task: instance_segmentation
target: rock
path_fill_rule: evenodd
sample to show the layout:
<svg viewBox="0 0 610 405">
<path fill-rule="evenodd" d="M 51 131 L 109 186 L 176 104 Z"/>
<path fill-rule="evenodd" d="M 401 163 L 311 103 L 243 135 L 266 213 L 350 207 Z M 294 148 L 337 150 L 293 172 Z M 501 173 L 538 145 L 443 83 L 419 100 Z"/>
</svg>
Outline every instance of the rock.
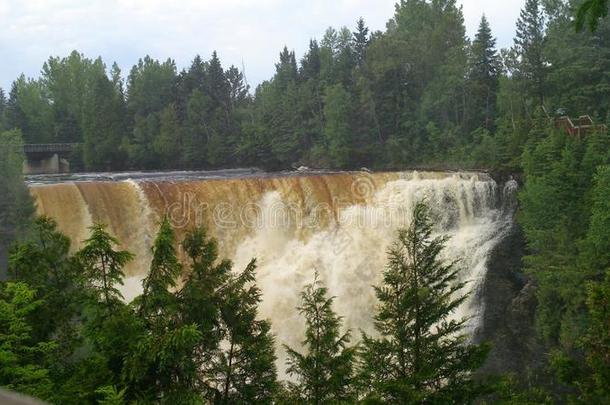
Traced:
<svg viewBox="0 0 610 405">
<path fill-rule="evenodd" d="M 479 296 L 484 306 L 482 324 L 475 334 L 474 342 L 491 342 L 492 348 L 484 364 L 478 372 L 481 375 L 512 373 L 522 376 L 525 370 L 539 369 L 544 363 L 544 350 L 535 330 L 536 294 L 536 287 L 522 271 L 522 259 L 526 247 L 523 233 L 518 225 L 514 224 L 506 237 L 493 250 L 489 259 L 488 270 Z"/>
<path fill-rule="evenodd" d="M 299 172 L 306 172 L 312 170 L 309 167 L 305 166 L 299 166 L 296 170 Z"/>
</svg>

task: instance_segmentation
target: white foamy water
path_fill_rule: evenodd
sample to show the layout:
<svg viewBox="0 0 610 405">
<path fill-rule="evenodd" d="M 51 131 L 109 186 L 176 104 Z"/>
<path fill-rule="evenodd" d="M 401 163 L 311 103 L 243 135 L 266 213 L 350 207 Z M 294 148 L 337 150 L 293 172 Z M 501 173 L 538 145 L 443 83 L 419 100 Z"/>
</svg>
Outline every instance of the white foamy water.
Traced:
<svg viewBox="0 0 610 405">
<path fill-rule="evenodd" d="M 454 316 L 458 318 L 468 317 L 470 331 L 477 327 L 483 306 L 476 294 L 484 278 L 490 251 L 504 235 L 511 222 L 510 215 L 503 213 L 498 207 L 498 191 L 495 182 L 454 176 L 441 179 L 402 179 L 390 182 L 374 193 L 368 204 L 346 206 L 340 210 L 338 219 L 332 228 L 317 230 L 304 240 L 296 235 L 300 226 L 275 226 L 274 221 L 263 220 L 260 228 L 239 245 L 235 257 L 236 270 L 243 268 L 252 257 L 257 257 L 259 266 L 257 280 L 264 296 L 260 309 L 262 317 L 271 319 L 278 344 L 278 364 L 280 371 L 284 368 L 285 354 L 279 345 L 286 344 L 292 347 L 299 347 L 304 336 L 304 322 L 295 309 L 299 304 L 299 294 L 304 285 L 311 282 L 316 270 L 327 286 L 331 295 L 336 296 L 334 310 L 344 318 L 344 328 L 350 328 L 355 339 L 359 338 L 360 330 L 373 334 L 373 317 L 377 302 L 372 285 L 380 284 L 389 246 L 394 242 L 398 229 L 408 224 L 412 210 L 417 201 L 424 199 L 429 204 L 436 225 L 435 234 L 449 237 L 443 256 L 448 261 L 459 260 L 460 280 L 469 281 L 466 293 L 470 292 L 470 297 Z M 282 208 L 281 195 L 275 191 L 264 196 L 262 203 L 264 216 L 272 217 Z"/>
<path fill-rule="evenodd" d="M 516 183 L 511 181 L 501 188 L 487 175 L 478 173 L 410 172 L 399 173 L 316 173 L 308 175 L 271 175 L 219 178 L 206 172 L 205 176 L 164 173 L 161 177 L 130 177 L 126 174 L 115 174 L 102 180 L 72 179 L 54 184 L 31 184 L 31 191 L 37 201 L 39 213 L 54 217 L 62 231 L 72 238 L 75 250 L 86 235 L 86 229 L 94 222 L 103 222 L 121 242 L 121 247 L 136 253 L 136 259 L 126 270 L 128 276 L 121 290 L 128 301 L 141 293 L 141 281 L 146 275 L 151 257 L 151 246 L 161 218 L 166 215 L 172 220 L 180 242 L 188 230 L 203 224 L 219 239 L 221 256 L 233 259 L 235 271 L 241 271 L 254 256 L 258 259 L 257 281 L 263 294 L 259 317 L 271 319 L 278 354 L 278 369 L 283 376 L 285 358 L 282 343 L 298 348 L 304 337 L 304 322 L 296 309 L 303 286 L 312 281 L 316 270 L 336 299 L 334 309 L 344 320 L 344 327 L 352 329 L 354 338 L 358 338 L 361 330 L 373 334 L 373 317 L 377 303 L 372 286 L 380 284 L 389 246 L 395 239 L 398 229 L 409 223 L 411 212 L 416 202 L 423 199 L 429 204 L 435 225 L 435 233 L 449 238 L 443 256 L 447 261 L 459 260 L 461 280 L 468 281 L 467 290 L 471 296 L 453 316 L 470 318 L 469 327 L 471 331 L 477 328 L 484 305 L 476 294 L 487 272 L 489 255 L 511 224 Z"/>
</svg>

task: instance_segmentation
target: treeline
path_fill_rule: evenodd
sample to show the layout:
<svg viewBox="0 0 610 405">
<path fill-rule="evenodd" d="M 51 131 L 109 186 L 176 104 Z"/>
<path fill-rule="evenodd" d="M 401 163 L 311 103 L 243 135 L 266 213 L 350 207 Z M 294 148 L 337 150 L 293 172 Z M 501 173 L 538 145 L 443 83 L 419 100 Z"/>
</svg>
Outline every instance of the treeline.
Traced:
<svg viewBox="0 0 610 405">
<path fill-rule="evenodd" d="M 524 230 L 528 244 L 528 253 L 523 259 L 525 272 L 531 277 L 536 286 L 537 308 L 536 329 L 543 344 L 545 365 L 543 369 L 532 371 L 530 378 L 537 381 L 532 385 L 552 386 L 551 391 L 563 392 L 560 398 L 575 403 L 605 403 L 610 401 L 610 302 L 610 137 L 607 132 L 592 133 L 583 138 L 568 136 L 562 131 L 549 129 L 547 119 L 542 116 L 534 121 L 522 159 L 525 183 L 520 195 L 520 211 L 518 219 Z"/>
<path fill-rule="evenodd" d="M 251 165 L 277 169 L 298 165 L 339 168 L 394 168 L 423 165 L 454 165 L 458 167 L 517 168 L 535 111 L 544 106 L 551 117 L 558 109 L 574 116 L 589 114 L 598 122 L 606 122 L 610 100 L 610 23 L 602 20 L 596 33 L 574 31 L 573 8 L 581 2 L 528 0 L 518 21 L 514 46 L 498 51 L 493 32 L 484 16 L 473 40 L 466 38 L 462 12 L 454 0 L 431 1 L 405 0 L 399 2 L 385 32 L 369 32 L 364 20 L 359 20 L 354 28 L 327 29 L 320 41 L 311 40 L 308 51 L 300 58 L 287 48 L 282 49 L 274 76 L 257 87 L 252 95 L 242 72 L 233 66 L 225 69 L 215 51 L 209 60 L 196 56 L 189 67 L 179 72 L 173 60 L 159 61 L 146 56 L 131 69 L 125 81 L 116 63 L 108 70 L 102 59 L 89 59 L 75 51 L 66 58 L 52 57 L 44 64 L 40 79 L 17 78 L 7 95 L 0 95 L 3 127 L 21 129 L 26 143 L 49 142 L 82 142 L 83 149 L 74 160 L 82 159 L 81 168 L 89 170 L 204 168 Z"/>
<path fill-rule="evenodd" d="M 382 285 L 375 287 L 380 306 L 375 317 L 376 337 L 363 335 L 361 344 L 353 344 L 350 331 L 343 331 L 341 319 L 333 310 L 333 299 L 317 276 L 303 289 L 300 311 L 306 325 L 302 348 L 288 348 L 287 372 L 291 381 L 279 381 L 276 368 L 275 343 L 268 321 L 257 316 L 261 295 L 255 283 L 255 259 L 242 272 L 234 272 L 230 261 L 218 259 L 217 243 L 201 228 L 188 233 L 179 244 L 188 258 L 185 269 L 177 259 L 175 235 L 167 219 L 162 222 L 153 246 L 150 269 L 142 282 L 143 294 L 126 304 L 118 289 L 123 283 L 123 268 L 134 256 L 117 248 L 118 242 L 100 224 L 90 227 L 90 235 L 76 254 L 69 254 L 70 240 L 57 231 L 54 221 L 46 217 L 36 220 L 32 239 L 13 248 L 10 259 L 10 279 L 0 284 L 0 385 L 60 404 L 106 404 L 149 403 L 187 404 L 352 403 L 468 403 L 491 390 L 490 386 L 474 380 L 473 373 L 485 359 L 487 346 L 468 344 L 463 329 L 467 319 L 451 319 L 451 315 L 464 300 L 464 283 L 457 282 L 458 268 L 439 259 L 446 240 L 434 237 L 427 207 L 420 203 L 414 208 L 412 225 L 400 231 L 389 255 Z"/>
</svg>

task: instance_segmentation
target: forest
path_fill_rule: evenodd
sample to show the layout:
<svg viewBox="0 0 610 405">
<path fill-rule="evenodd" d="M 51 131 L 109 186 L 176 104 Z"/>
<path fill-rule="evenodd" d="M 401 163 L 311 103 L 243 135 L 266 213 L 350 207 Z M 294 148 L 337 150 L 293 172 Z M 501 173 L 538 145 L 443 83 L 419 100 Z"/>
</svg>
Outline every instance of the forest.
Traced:
<svg viewBox="0 0 610 405">
<path fill-rule="evenodd" d="M 38 78 L 18 77 L 7 92 L 0 89 L 0 262 L 8 263 L 7 277 L 0 286 L 0 385 L 55 403 L 415 403 L 608 403 L 610 394 L 610 134 L 602 126 L 579 137 L 556 125 L 559 117 L 589 115 L 596 124 L 610 125 L 610 23 L 607 0 L 526 0 L 516 26 L 513 47 L 498 50 L 492 28 L 484 16 L 474 38 L 467 38 L 462 10 L 455 0 L 400 0 L 384 31 L 370 32 L 363 18 L 352 27 L 330 28 L 299 58 L 287 47 L 280 51 L 274 76 L 252 90 L 238 67 L 224 67 L 215 51 L 208 60 L 196 55 L 188 68 L 178 71 L 174 60 L 158 61 L 145 55 L 125 77 L 119 68 L 75 51 L 64 57 L 49 57 Z M 380 305 L 375 317 L 379 338 L 341 334 L 341 314 L 335 314 L 324 284 L 315 278 L 302 292 L 302 305 L 294 310 L 306 320 L 305 353 L 289 348 L 291 382 L 278 381 L 270 324 L 256 318 L 260 294 L 254 282 L 256 261 L 239 273 L 218 256 L 216 242 L 200 228 L 178 242 L 167 222 L 162 224 L 154 245 L 154 259 L 141 296 L 129 304 L 123 302 L 117 289 L 131 253 L 117 250 L 117 243 L 101 224 L 93 227 L 83 249 L 70 255 L 70 242 L 49 218 L 33 219 L 34 207 L 21 178 L 21 144 L 67 142 L 80 144 L 71 161 L 79 170 L 98 171 L 137 169 L 197 169 L 255 166 L 274 171 L 304 165 L 317 168 L 382 170 L 412 168 L 483 169 L 520 179 L 518 221 L 527 245 L 521 269 L 536 291 L 536 332 L 544 361 L 517 375 L 482 376 L 476 372 L 486 357 L 487 345 L 463 345 L 462 323 L 446 320 L 459 301 L 449 300 L 454 273 L 437 260 L 444 241 L 432 238 L 425 205 L 417 206 L 412 227 L 401 230 L 389 255 L 383 284 L 374 288 Z M 427 256 L 423 267 L 404 264 L 415 250 Z M 183 265 L 176 260 L 176 245 L 188 252 L 189 262 Z M 444 325 L 431 334 L 429 325 Z M 423 287 L 407 281 L 421 278 Z"/>
<path fill-rule="evenodd" d="M 548 114 L 589 115 L 599 124 L 608 120 L 610 59 L 609 24 L 604 20 L 594 33 L 574 30 L 572 5 L 567 1 L 528 1 L 518 22 L 513 48 L 497 50 L 492 29 L 483 15 L 475 38 L 466 38 L 463 15 L 454 1 L 401 1 L 385 32 L 370 32 L 362 18 L 351 28 L 329 28 L 319 40 L 311 39 L 307 53 L 299 57 L 287 48 L 280 51 L 274 76 L 251 91 L 242 72 L 237 67 L 223 67 L 216 51 L 207 59 L 196 55 L 189 67 L 178 72 L 174 60 L 157 61 L 145 55 L 124 77 L 118 66 L 74 52 L 65 57 L 52 57 L 42 66 L 40 78 L 17 77 L 10 89 L 0 92 L 0 128 L 20 130 L 25 143 L 73 142 L 82 144 L 72 161 L 79 170 L 170 169 L 225 168 L 237 165 L 281 169 L 303 165 L 324 168 L 391 168 L 431 166 L 520 169 L 519 160 L 536 116 Z"/>
</svg>

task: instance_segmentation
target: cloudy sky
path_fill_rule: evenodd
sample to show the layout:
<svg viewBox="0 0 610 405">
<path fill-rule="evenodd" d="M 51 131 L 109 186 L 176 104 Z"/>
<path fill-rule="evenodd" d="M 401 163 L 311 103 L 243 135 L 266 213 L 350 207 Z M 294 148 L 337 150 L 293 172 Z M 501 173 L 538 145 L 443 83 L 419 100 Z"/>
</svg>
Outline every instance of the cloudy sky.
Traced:
<svg viewBox="0 0 610 405">
<path fill-rule="evenodd" d="M 215 48 L 224 65 L 245 66 L 247 78 L 253 86 L 272 75 L 278 52 L 285 44 L 302 56 L 310 38 L 320 38 L 328 26 L 353 26 L 358 17 L 363 16 L 372 30 L 382 30 L 393 13 L 395 0 L 165 0 L 0 0 L 0 87 L 9 88 L 12 80 L 22 72 L 29 76 L 38 76 L 42 63 L 51 55 L 65 56 L 75 48 L 90 57 L 102 56 L 108 66 L 117 60 L 125 75 L 138 58 L 147 54 L 159 59 L 174 58 L 179 69 L 188 65 L 194 55 L 199 54 L 207 58 Z M 483 12 L 488 16 L 500 47 L 511 45 L 516 20 L 524 0 L 457 0 L 463 7 L 468 36 L 472 36 Z"/>
</svg>

